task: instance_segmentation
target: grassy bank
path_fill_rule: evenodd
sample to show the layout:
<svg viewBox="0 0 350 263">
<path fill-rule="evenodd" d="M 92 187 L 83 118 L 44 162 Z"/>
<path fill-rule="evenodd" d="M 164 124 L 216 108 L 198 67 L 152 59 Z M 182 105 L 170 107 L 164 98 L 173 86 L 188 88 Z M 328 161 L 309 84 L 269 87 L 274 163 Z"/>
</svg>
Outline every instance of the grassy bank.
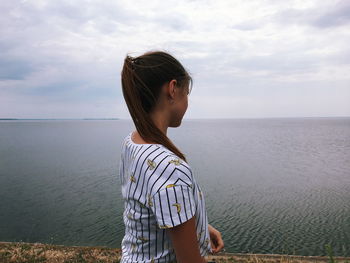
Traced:
<svg viewBox="0 0 350 263">
<path fill-rule="evenodd" d="M 0 263 L 15 262 L 25 262 L 32 263 L 37 262 L 60 263 L 70 262 L 71 263 L 95 262 L 104 263 L 116 263 L 120 261 L 121 254 L 121 250 L 117 248 L 97 247 L 89 247 L 69 246 L 53 245 L 37 243 L 9 242 L 0 242 Z M 350 258 L 332 257 L 314 257 L 300 256 L 278 255 L 256 254 L 244 254 L 220 253 L 216 255 L 208 256 L 207 260 L 223 263 L 225 262 L 260 263 L 314 263 L 318 262 L 323 263 L 350 263 Z"/>
</svg>

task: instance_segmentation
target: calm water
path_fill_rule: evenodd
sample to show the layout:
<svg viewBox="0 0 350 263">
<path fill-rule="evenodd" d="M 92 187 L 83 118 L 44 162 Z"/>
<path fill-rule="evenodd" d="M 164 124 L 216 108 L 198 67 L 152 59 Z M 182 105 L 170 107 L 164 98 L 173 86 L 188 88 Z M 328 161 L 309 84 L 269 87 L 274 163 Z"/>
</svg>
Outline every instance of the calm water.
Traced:
<svg viewBox="0 0 350 263">
<path fill-rule="evenodd" d="M 196 177 L 204 192 L 206 200 L 209 222 L 222 232 L 227 252 L 278 253 L 309 255 L 326 255 L 324 244 L 331 244 L 337 256 L 350 256 L 350 118 L 286 118 L 280 119 L 189 120 L 185 120 L 180 128 L 169 130 L 169 135 L 187 157 Z M 13 241 L 36 242 L 70 245 L 95 245 L 119 247 L 124 231 L 122 216 L 123 210 L 118 174 L 120 148 L 122 140 L 133 128 L 131 121 L 122 120 L 106 121 L 4 121 L 0 122 L 0 241 Z"/>
</svg>

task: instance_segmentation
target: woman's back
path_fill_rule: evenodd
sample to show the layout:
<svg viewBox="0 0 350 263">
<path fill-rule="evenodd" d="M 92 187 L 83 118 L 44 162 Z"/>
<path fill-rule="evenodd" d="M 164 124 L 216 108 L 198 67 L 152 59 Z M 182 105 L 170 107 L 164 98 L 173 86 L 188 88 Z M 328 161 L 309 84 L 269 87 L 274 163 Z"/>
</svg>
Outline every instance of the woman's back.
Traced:
<svg viewBox="0 0 350 263">
<path fill-rule="evenodd" d="M 211 252 L 208 223 L 203 192 L 193 176 L 189 165 L 161 144 L 137 144 L 132 141 L 130 133 L 125 139 L 122 146 L 120 169 L 120 178 L 122 186 L 122 194 L 124 201 L 124 212 L 123 216 L 125 227 L 125 235 L 122 242 L 122 262 L 170 262 L 176 260 L 176 255 L 170 239 L 166 229 L 182 224 L 195 216 L 196 222 L 196 229 L 200 254 L 204 256 Z"/>
</svg>

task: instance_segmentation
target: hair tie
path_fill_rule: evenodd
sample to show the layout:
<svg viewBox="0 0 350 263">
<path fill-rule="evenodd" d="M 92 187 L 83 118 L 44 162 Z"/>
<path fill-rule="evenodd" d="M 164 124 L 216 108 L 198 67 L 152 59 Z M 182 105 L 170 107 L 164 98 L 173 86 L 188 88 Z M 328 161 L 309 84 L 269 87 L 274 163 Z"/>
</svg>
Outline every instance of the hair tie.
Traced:
<svg viewBox="0 0 350 263">
<path fill-rule="evenodd" d="M 131 66 L 133 71 L 135 71 L 136 67 L 135 69 L 135 65 L 138 65 L 139 63 L 139 59 L 138 58 L 134 58 L 130 57 Z"/>
</svg>

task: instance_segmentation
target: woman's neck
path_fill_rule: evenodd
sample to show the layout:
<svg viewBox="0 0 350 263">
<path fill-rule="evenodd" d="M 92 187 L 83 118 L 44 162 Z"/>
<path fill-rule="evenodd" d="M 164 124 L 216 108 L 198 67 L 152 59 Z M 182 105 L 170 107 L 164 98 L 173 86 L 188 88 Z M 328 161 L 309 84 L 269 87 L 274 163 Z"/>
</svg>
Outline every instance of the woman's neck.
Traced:
<svg viewBox="0 0 350 263">
<path fill-rule="evenodd" d="M 168 123 L 167 119 L 164 115 L 159 113 L 155 112 L 150 115 L 150 116 L 153 122 L 158 129 L 160 129 L 167 137 L 167 130 L 169 126 Z"/>
</svg>

